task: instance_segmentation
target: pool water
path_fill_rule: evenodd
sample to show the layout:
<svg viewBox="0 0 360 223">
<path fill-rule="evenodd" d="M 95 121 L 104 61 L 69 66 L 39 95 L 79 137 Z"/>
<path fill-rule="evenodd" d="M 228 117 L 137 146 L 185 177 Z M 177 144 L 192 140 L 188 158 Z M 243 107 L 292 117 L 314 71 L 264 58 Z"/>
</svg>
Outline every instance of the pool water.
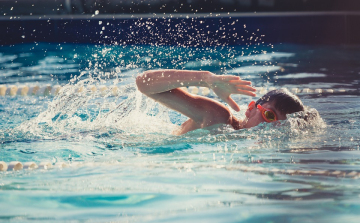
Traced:
<svg viewBox="0 0 360 223">
<path fill-rule="evenodd" d="M 22 86 L 63 86 L 58 95 L 0 96 L 0 161 L 41 162 L 66 163 L 68 167 L 0 172 L 0 221 L 21 222 L 27 221 L 42 222 L 74 221 L 105 222 L 278 222 L 358 222 L 360 215 L 360 154 L 359 150 L 360 104 L 360 55 L 359 47 L 333 46 L 311 46 L 286 44 L 272 45 L 221 46 L 208 47 L 92 45 L 35 43 L 0 47 L 0 84 Z M 161 68 L 207 70 L 220 74 L 234 74 L 251 81 L 258 88 L 260 97 L 262 89 L 287 88 L 297 92 L 304 104 L 318 111 L 323 119 L 307 126 L 295 126 L 296 115 L 289 116 L 289 120 L 274 124 L 263 123 L 255 128 L 235 131 L 226 126 L 194 131 L 181 136 L 174 136 L 169 133 L 187 118 L 165 108 L 144 97 L 137 91 L 134 81 L 136 76 L 144 70 Z M 236 116 L 243 117 L 248 103 L 254 98 L 244 96 L 233 96 L 243 109 Z M 117 90 L 115 95 L 109 90 L 92 92 L 91 87 L 113 89 L 115 85 Z M 211 91 L 207 96 L 218 99 Z"/>
</svg>

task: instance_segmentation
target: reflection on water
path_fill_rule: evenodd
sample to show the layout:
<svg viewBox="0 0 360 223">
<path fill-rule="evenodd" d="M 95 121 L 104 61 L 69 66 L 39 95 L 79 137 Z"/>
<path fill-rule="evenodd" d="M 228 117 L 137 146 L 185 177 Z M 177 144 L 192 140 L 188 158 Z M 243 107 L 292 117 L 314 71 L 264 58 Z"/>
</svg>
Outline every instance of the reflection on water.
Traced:
<svg viewBox="0 0 360 223">
<path fill-rule="evenodd" d="M 66 162 L 71 166 L 61 169 L 0 172 L 0 219 L 6 221 L 17 220 L 54 221 L 80 220 L 108 221 L 163 222 L 200 219 L 212 222 L 262 222 L 267 221 L 304 222 L 312 220 L 332 222 L 346 221 L 354 223 L 359 211 L 359 125 L 359 75 L 358 49 L 341 47 L 313 47 L 290 45 L 263 46 L 259 49 L 248 47 L 224 47 L 202 48 L 139 46 L 96 46 L 61 44 L 25 45 L 2 47 L 0 56 L 1 84 L 63 84 L 63 91 L 56 97 L 23 96 L 0 97 L 0 159 L 9 162 L 13 160 L 57 163 Z M 174 136 L 169 133 L 187 118 L 157 104 L 141 95 L 134 85 L 134 77 L 144 70 L 158 68 L 197 69 L 209 70 L 218 74 L 231 73 L 250 80 L 258 87 L 331 89 L 335 91 L 298 94 L 305 104 L 317 110 L 323 118 L 309 126 L 300 125 L 297 118 L 300 114 L 289 116 L 287 121 L 274 124 L 265 123 L 251 129 L 236 131 L 226 126 L 197 130 L 181 136 Z M 93 93 L 88 87 L 113 86 L 119 87 L 119 95 Z M 251 98 L 235 97 L 243 110 L 235 115 L 242 117 Z M 82 86 L 86 90 L 78 92 Z"/>
</svg>

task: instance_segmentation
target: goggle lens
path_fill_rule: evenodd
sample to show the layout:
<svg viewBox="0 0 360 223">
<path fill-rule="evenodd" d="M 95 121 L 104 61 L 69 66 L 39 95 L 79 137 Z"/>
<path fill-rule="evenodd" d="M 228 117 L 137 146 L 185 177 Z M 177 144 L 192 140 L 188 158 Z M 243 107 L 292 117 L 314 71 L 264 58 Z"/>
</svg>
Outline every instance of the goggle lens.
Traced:
<svg viewBox="0 0 360 223">
<path fill-rule="evenodd" d="M 275 115 L 272 111 L 268 111 L 266 109 L 263 113 L 264 115 L 268 121 L 275 121 L 276 120 Z"/>
<path fill-rule="evenodd" d="M 277 120 L 277 116 L 276 115 L 271 109 L 267 109 L 261 106 L 262 105 L 257 105 L 257 107 L 260 111 L 262 115 L 262 116 L 266 122 L 272 122 Z"/>
</svg>

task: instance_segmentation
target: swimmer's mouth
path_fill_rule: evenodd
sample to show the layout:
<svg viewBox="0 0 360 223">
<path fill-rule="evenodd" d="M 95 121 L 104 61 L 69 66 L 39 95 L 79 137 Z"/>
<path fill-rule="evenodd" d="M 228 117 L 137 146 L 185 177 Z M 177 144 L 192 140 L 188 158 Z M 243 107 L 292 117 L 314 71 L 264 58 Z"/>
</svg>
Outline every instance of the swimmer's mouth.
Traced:
<svg viewBox="0 0 360 223">
<path fill-rule="evenodd" d="M 250 116 L 250 110 L 248 108 L 245 113 L 245 115 L 248 119 Z"/>
</svg>

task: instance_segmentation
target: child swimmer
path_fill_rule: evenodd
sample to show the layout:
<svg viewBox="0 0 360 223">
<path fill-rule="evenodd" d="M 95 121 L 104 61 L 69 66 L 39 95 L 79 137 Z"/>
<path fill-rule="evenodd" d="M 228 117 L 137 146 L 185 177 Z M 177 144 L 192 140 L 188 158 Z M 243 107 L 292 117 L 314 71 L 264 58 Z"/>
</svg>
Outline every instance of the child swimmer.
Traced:
<svg viewBox="0 0 360 223">
<path fill-rule="evenodd" d="M 211 88 L 214 93 L 229 105 L 234 111 L 240 111 L 240 106 L 229 96 L 232 94 L 239 94 L 251 96 L 255 96 L 256 89 L 251 86 L 251 82 L 240 79 L 240 77 L 232 75 L 216 75 L 210 72 L 206 71 L 172 70 L 151 70 L 143 73 L 136 78 L 136 83 L 140 92 L 162 104 L 190 118 L 182 124 L 180 128 L 175 134 L 180 135 L 200 128 L 204 128 L 218 124 L 227 124 L 232 126 L 235 130 L 254 127 L 263 122 L 273 122 L 279 120 L 286 120 L 286 115 L 297 112 L 304 111 L 304 106 L 298 97 L 286 90 L 274 90 L 267 93 L 256 102 L 251 101 L 245 114 L 246 118 L 243 120 L 236 118 L 228 108 L 223 104 L 213 99 L 202 96 L 190 94 L 179 87 L 194 86 L 199 86 Z"/>
</svg>

